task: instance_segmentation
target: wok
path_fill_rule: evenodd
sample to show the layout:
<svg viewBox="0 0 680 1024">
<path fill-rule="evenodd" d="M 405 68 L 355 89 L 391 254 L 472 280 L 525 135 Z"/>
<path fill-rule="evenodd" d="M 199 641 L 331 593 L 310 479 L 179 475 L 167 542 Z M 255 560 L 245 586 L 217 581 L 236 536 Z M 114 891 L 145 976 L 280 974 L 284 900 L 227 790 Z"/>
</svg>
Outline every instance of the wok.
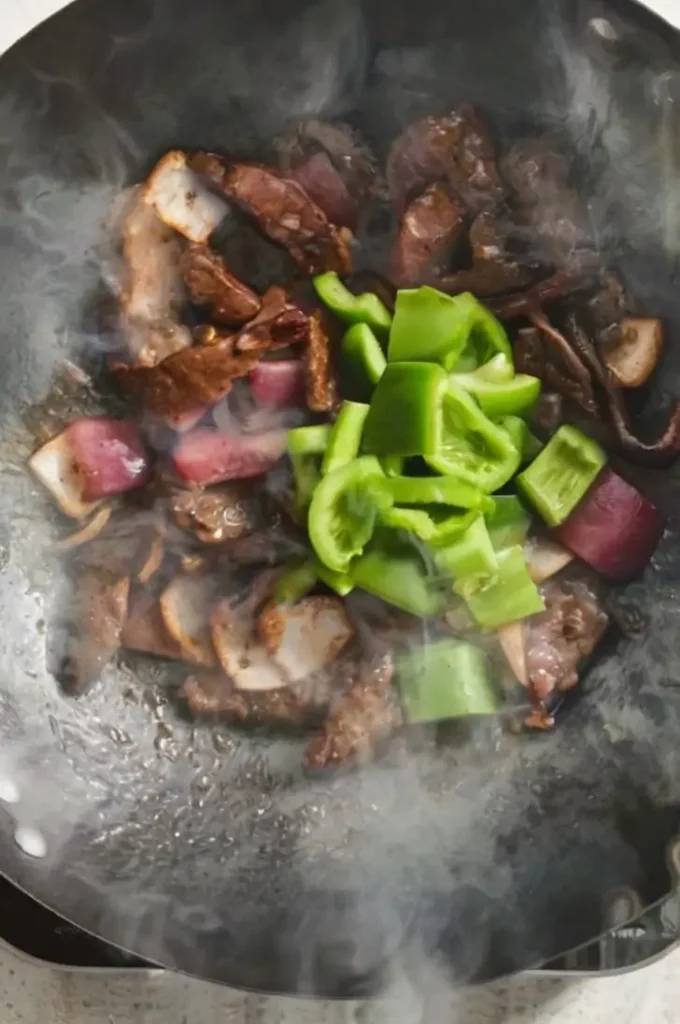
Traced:
<svg viewBox="0 0 680 1024">
<path fill-rule="evenodd" d="M 598 935 L 604 897 L 619 886 L 634 887 L 647 906 L 668 893 L 665 848 L 680 829 L 680 484 L 678 469 L 641 474 L 639 483 L 669 517 L 669 530 L 647 576 L 615 596 L 620 627 L 594 664 L 551 735 L 501 740 L 483 730 L 436 752 L 425 744 L 405 759 L 320 779 L 302 777 L 298 742 L 190 723 L 173 701 L 174 677 L 161 667 L 122 658 L 82 700 L 62 696 L 50 672 L 48 627 L 63 586 L 58 565 L 47 553 L 56 518 L 23 469 L 48 395 L 65 359 L 95 365 L 106 345 L 92 313 L 106 265 L 101 246 L 110 199 L 175 144 L 267 159 L 273 138 L 294 119 L 315 115 L 347 119 L 365 134 L 381 158 L 399 129 L 415 117 L 470 99 L 487 109 L 501 139 L 529 130 L 547 131 L 575 145 L 600 244 L 647 308 L 667 322 L 670 341 L 661 373 L 641 413 L 649 422 L 670 394 L 680 392 L 680 325 L 676 271 L 680 242 L 672 113 L 680 63 L 680 42 L 669 28 L 642 8 L 622 0 L 609 7 L 548 0 L 392 3 L 381 0 L 264 0 L 241 5 L 220 0 L 80 0 L 30 34 L 0 61 L 0 474 L 0 797 L 0 836 L 0 869 L 13 883 L 76 924 L 152 962 L 239 987 L 334 996 L 376 991 L 394 969 L 416 970 L 433 962 L 460 981 L 479 980 L 537 965 Z M 47 855 L 29 858 L 14 839 L 17 827 L 39 829 Z M 590 19 L 611 16 L 610 29 L 597 32 Z"/>
</svg>

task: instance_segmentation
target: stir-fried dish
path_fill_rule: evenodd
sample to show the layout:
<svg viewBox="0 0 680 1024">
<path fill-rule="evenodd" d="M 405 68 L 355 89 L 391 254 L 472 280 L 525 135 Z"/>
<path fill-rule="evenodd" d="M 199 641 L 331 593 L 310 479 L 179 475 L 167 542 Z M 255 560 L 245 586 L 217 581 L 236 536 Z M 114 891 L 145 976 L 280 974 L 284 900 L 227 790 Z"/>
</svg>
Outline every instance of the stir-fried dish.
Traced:
<svg viewBox="0 0 680 1024">
<path fill-rule="evenodd" d="M 128 403 L 126 418 L 77 418 L 36 450 L 29 465 L 64 515 L 79 525 L 56 545 L 70 561 L 75 588 L 61 681 L 72 693 L 82 694 L 121 648 L 186 664 L 180 696 L 195 717 L 214 716 L 239 726 L 309 731 L 305 766 L 319 768 L 376 757 L 390 738 L 412 726 L 520 709 L 525 728 L 550 729 L 562 695 L 573 687 L 608 628 L 607 589 L 642 574 L 665 531 L 662 514 L 619 473 L 627 462 L 663 467 L 680 450 L 680 406 L 673 409 L 658 440 L 638 436 L 628 396 L 651 379 L 663 351 L 663 324 L 639 311 L 614 269 L 604 266 L 590 236 L 586 205 L 573 187 L 570 160 L 542 138 L 524 139 L 497 154 L 479 112 L 465 107 L 412 124 L 392 145 L 383 169 L 358 136 L 343 125 L 305 122 L 280 143 L 278 166 L 244 163 L 216 154 L 171 151 L 129 195 L 120 228 L 119 350 L 110 360 L 109 375 Z M 372 267 L 363 240 L 377 204 L 395 224 L 389 265 Z"/>
</svg>

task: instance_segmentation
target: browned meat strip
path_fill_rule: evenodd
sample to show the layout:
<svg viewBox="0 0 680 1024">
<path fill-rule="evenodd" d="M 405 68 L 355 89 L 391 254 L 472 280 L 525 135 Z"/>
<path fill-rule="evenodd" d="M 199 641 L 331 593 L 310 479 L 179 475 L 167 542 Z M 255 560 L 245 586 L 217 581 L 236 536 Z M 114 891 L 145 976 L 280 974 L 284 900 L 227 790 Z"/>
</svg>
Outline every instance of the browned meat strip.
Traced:
<svg viewBox="0 0 680 1024">
<path fill-rule="evenodd" d="M 575 292 L 588 287 L 591 282 L 591 268 L 586 259 L 570 269 L 561 269 L 526 290 L 504 295 L 489 297 L 485 303 L 497 317 L 504 321 L 526 316 L 541 310 L 543 306 L 563 298 Z"/>
<path fill-rule="evenodd" d="M 311 769 L 320 769 L 346 763 L 364 762 L 374 757 L 377 749 L 402 723 L 402 715 L 392 685 L 394 667 L 391 655 L 388 654 L 359 666 L 344 693 L 336 699 L 318 735 L 313 738 L 306 751 L 304 760 L 305 766 Z"/>
<path fill-rule="evenodd" d="M 78 579 L 69 621 L 69 629 L 67 643 L 59 673 L 60 682 L 72 694 L 82 694 L 98 679 L 102 670 L 120 647 L 122 631 L 126 620 L 130 584 L 127 578 L 119 579 L 105 572 L 87 571 Z"/>
<path fill-rule="evenodd" d="M 433 181 L 447 180 L 472 211 L 494 203 L 501 197 L 503 190 L 496 165 L 493 148 L 479 116 L 473 108 L 466 105 L 443 117 L 427 117 L 409 127 L 392 146 L 387 163 L 387 179 L 392 196 L 401 212 L 412 197 Z"/>
<path fill-rule="evenodd" d="M 171 356 L 155 367 L 149 368 L 118 366 L 117 374 L 122 386 L 138 399 L 149 414 L 165 419 L 172 419 L 217 403 L 231 390 L 233 381 L 248 374 L 259 363 L 259 353 L 234 354 L 234 339 L 226 336 L 215 344 L 195 346 Z"/>
<path fill-rule="evenodd" d="M 636 311 L 635 305 L 625 290 L 623 283 L 617 275 L 610 270 L 603 274 L 601 282 L 592 298 L 587 302 L 594 330 L 598 339 L 607 337 L 618 325 L 623 320 L 635 315 Z"/>
<path fill-rule="evenodd" d="M 568 343 L 559 332 L 554 332 L 553 343 L 549 343 L 536 327 L 519 330 L 514 346 L 516 365 L 520 372 L 539 377 L 548 389 L 576 403 L 589 414 L 598 415 L 599 409 L 594 394 L 590 375 L 571 349 Z M 561 339 L 562 344 L 558 344 L 555 339 Z"/>
<path fill-rule="evenodd" d="M 222 258 L 207 245 L 193 243 L 188 246 L 182 258 L 182 272 L 191 298 L 196 304 L 209 306 L 212 319 L 220 323 L 232 326 L 243 324 L 253 319 L 259 312 L 261 305 L 259 296 L 230 273 Z"/>
<path fill-rule="evenodd" d="M 439 182 L 430 186 L 409 204 L 402 219 L 392 258 L 391 278 L 396 286 L 405 288 L 423 284 L 437 274 L 445 258 L 465 235 L 465 217 L 461 202 L 453 198 L 446 184 Z"/>
<path fill-rule="evenodd" d="M 191 711 L 197 717 L 218 716 L 236 725 L 271 727 L 306 728 L 318 724 L 323 718 L 325 711 L 324 705 L 307 702 L 293 689 L 288 687 L 269 691 L 254 691 L 236 690 L 230 680 L 220 673 L 203 673 L 189 677 L 183 687 L 183 693 L 187 700 Z"/>
<path fill-rule="evenodd" d="M 191 532 L 200 542 L 208 544 L 220 544 L 247 536 L 254 529 L 252 499 L 252 488 L 244 483 L 236 483 L 208 490 L 193 490 L 177 492 L 171 498 L 171 510 L 174 521 L 181 528 Z"/>
<path fill-rule="evenodd" d="M 354 231 L 357 221 L 357 206 L 341 176 L 326 153 L 318 152 L 292 170 L 288 177 L 299 185 L 326 216 L 331 223 Z"/>
<path fill-rule="evenodd" d="M 496 211 L 489 210 L 481 213 L 476 217 L 470 229 L 469 240 L 472 251 L 472 267 L 443 277 L 437 284 L 440 289 L 453 295 L 468 291 L 480 297 L 496 295 L 528 287 L 540 273 L 539 267 L 525 259 L 521 259 L 511 252 L 510 245 L 513 228 L 511 222 Z"/>
<path fill-rule="evenodd" d="M 308 340 L 310 329 L 310 317 L 297 306 L 291 303 L 284 289 L 276 286 L 269 289 L 263 297 L 260 312 L 236 335 L 235 348 L 238 353 L 261 353 L 303 342 Z"/>
<path fill-rule="evenodd" d="M 311 317 L 305 364 L 307 397 L 308 408 L 315 412 L 327 412 L 333 409 L 337 400 L 337 386 L 329 331 L 328 320 L 321 312 Z"/>
<path fill-rule="evenodd" d="M 280 143 L 281 164 L 285 174 L 292 173 L 296 180 L 300 180 L 298 174 L 307 163 L 311 164 L 316 156 L 322 156 L 328 162 L 340 179 L 353 205 L 354 219 L 357 213 L 356 202 L 367 196 L 381 194 L 381 184 L 377 173 L 375 159 L 369 148 L 356 132 L 346 124 L 325 122 L 317 119 L 309 119 L 296 126 L 294 132 Z M 335 220 L 321 200 L 312 196 L 333 223 L 344 223 L 344 220 Z M 352 224 L 348 222 L 346 226 L 353 228 Z"/>
<path fill-rule="evenodd" d="M 184 660 L 180 645 L 171 637 L 166 628 L 160 609 L 159 603 L 155 596 L 145 591 L 141 591 L 131 597 L 126 622 L 121 637 L 121 646 L 126 649 L 149 654 L 159 657 L 174 660 Z"/>
<path fill-rule="evenodd" d="M 525 644 L 527 673 L 530 687 L 538 701 L 543 702 L 554 693 L 569 690 L 578 684 L 578 668 L 582 660 L 592 654 L 607 628 L 608 618 L 594 592 L 584 581 L 557 579 L 546 583 L 541 587 L 547 610 L 525 622 Z"/>
<path fill-rule="evenodd" d="M 214 155 L 203 153 L 195 156 L 191 162 L 192 169 L 206 176 L 214 187 L 228 196 L 255 218 L 261 230 L 274 241 L 286 248 L 301 267 L 310 274 L 331 270 L 344 274 L 351 273 L 352 264 L 348 241 L 328 220 L 326 216 L 299 185 L 283 178 L 273 170 L 260 166 L 227 162 Z"/>
</svg>

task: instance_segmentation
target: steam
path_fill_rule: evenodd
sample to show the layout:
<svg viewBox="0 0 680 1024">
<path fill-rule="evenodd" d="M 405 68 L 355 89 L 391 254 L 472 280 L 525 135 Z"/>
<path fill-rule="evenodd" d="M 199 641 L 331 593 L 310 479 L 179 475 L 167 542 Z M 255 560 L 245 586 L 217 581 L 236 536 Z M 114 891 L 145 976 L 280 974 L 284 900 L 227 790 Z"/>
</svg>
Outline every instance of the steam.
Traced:
<svg viewBox="0 0 680 1024">
<path fill-rule="evenodd" d="M 350 975 L 360 987 L 370 977 L 417 1017 L 433 1002 L 458 1001 L 457 988 L 491 961 L 502 972 L 540 960 L 553 922 L 574 899 L 579 910 L 610 884 L 641 875 L 637 848 L 617 834 L 613 808 L 629 782 L 620 750 L 633 740 L 642 752 L 638 785 L 662 801 L 672 792 L 680 755 L 664 758 L 659 779 L 654 722 L 644 703 L 630 706 L 631 686 L 622 687 L 622 659 L 603 661 L 589 685 L 595 696 L 577 744 L 573 730 L 526 742 L 482 723 L 438 751 L 429 732 L 418 749 L 348 775 L 311 781 L 300 777 L 300 744 L 179 722 L 166 669 L 134 660 L 106 671 L 100 687 L 83 703 L 63 701 L 32 652 L 56 583 L 42 564 L 49 531 L 30 483 L 10 474 L 0 509 L 10 526 L 12 557 L 0 610 L 13 649 L 0 655 L 0 668 L 13 683 L 3 730 L 2 772 L 21 796 L 13 812 L 20 827 L 39 828 L 46 839 L 45 870 L 70 907 L 81 907 L 88 923 L 124 946 L 200 974 L 220 946 L 225 976 L 258 962 L 259 942 L 294 974 L 302 992 Z M 217 80 L 202 76 L 200 47 L 186 57 L 187 92 L 196 87 L 212 117 L 210 128 L 193 123 L 192 97 L 181 96 L 182 109 L 131 110 L 151 135 L 124 127 L 80 80 L 27 70 L 28 107 L 6 93 L 0 101 L 0 155 L 9 184 L 0 198 L 0 238 L 13 257 L 3 260 L 3 316 L 23 343 L 22 356 L 0 353 L 7 434 L 18 439 L 15 467 L 21 467 L 31 440 L 15 412 L 19 403 L 45 398 L 61 362 L 105 343 L 83 314 L 99 284 L 115 277 L 116 256 L 110 218 L 126 188 L 157 155 L 153 146 L 208 144 L 240 152 L 255 135 L 268 139 L 290 119 L 347 115 L 360 102 L 368 77 L 369 37 L 358 4 L 310 3 L 268 43 L 225 40 Z M 601 164 L 591 210 L 605 246 L 611 209 L 624 207 L 634 243 L 658 237 L 672 256 L 680 245 L 680 207 L 673 197 L 675 70 L 662 69 L 642 81 L 659 118 L 651 129 L 640 110 L 632 121 L 622 79 L 600 65 L 557 20 L 548 25 L 546 65 L 561 75 L 567 102 L 540 114 L 559 123 L 584 158 L 597 140 Z M 393 135 L 396 124 L 438 105 L 438 82 L 456 71 L 449 46 L 402 41 L 375 54 L 376 137 Z M 680 660 L 673 564 L 675 545 L 670 537 L 638 600 L 644 605 L 654 593 L 650 635 L 665 638 L 663 651 L 631 640 L 625 648 L 626 674 L 639 679 L 642 697 L 655 698 L 666 666 Z M 159 0 L 148 23 L 113 38 L 104 68 L 123 58 L 144 65 L 153 41 L 178 31 Z M 536 910 L 555 865 L 555 828 L 564 828 L 565 897 Z M 50 116 L 67 99 L 76 116 L 73 129 L 49 130 Z M 240 104 L 251 113 L 252 124 L 231 139 L 229 114 Z M 445 99 L 473 99 L 474 73 Z M 253 984 L 267 983 L 263 957 Z M 540 926 L 530 930 L 526 917 L 540 917 Z M 481 99 L 493 89 L 480 79 Z M 649 159 L 660 144 L 663 161 Z M 603 794 L 591 807 L 588 792 Z"/>
</svg>

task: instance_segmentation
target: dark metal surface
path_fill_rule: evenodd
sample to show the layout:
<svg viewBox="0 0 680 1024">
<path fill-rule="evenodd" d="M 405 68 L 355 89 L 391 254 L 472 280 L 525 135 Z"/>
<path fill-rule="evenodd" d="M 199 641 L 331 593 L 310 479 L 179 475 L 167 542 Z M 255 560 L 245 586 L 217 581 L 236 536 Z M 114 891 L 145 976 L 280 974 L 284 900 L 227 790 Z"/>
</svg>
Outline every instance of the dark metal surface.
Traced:
<svg viewBox="0 0 680 1024">
<path fill-rule="evenodd" d="M 587 25 L 602 8 L 541 0 L 393 3 L 384 0 L 230 4 L 221 0 L 81 0 L 37 30 L 0 61 L 0 320 L 0 775 L 18 786 L 19 803 L 0 806 L 0 870 L 34 896 L 81 926 L 151 961 L 243 987 L 337 995 L 374 990 L 395 962 L 408 971 L 436 956 L 459 979 L 481 978 L 537 965 L 599 934 L 603 898 L 624 885 L 650 904 L 670 889 L 664 853 L 680 822 L 680 481 L 676 470 L 650 475 L 642 483 L 669 516 L 670 530 L 647 576 L 616 598 L 625 632 L 604 651 L 554 736 L 520 739 L 483 734 L 475 742 L 321 781 L 302 778 L 298 744 L 188 724 L 173 702 L 173 678 L 140 660 L 110 667 L 93 693 L 76 702 L 61 696 L 48 670 L 46 627 L 60 593 L 59 565 L 46 553 L 56 520 L 23 469 L 37 414 L 64 357 L 92 362 L 105 344 L 89 312 L 107 258 L 105 221 L 111 198 L 171 145 L 204 146 L 266 159 L 273 136 L 290 120 L 314 114 L 347 118 L 364 131 L 380 154 L 401 126 L 417 115 L 471 99 L 487 108 L 502 135 L 536 125 L 570 138 L 580 155 L 599 237 L 651 311 L 666 318 L 670 340 L 663 372 L 644 409 L 650 422 L 670 393 L 679 393 L 680 343 L 676 267 L 680 246 L 673 109 L 680 50 L 669 29 L 635 5 L 616 5 L 616 19 L 636 29 L 633 53 L 601 45 Z M 48 843 L 44 860 L 26 857 L 13 840 L 16 824 L 39 828 Z"/>
</svg>

